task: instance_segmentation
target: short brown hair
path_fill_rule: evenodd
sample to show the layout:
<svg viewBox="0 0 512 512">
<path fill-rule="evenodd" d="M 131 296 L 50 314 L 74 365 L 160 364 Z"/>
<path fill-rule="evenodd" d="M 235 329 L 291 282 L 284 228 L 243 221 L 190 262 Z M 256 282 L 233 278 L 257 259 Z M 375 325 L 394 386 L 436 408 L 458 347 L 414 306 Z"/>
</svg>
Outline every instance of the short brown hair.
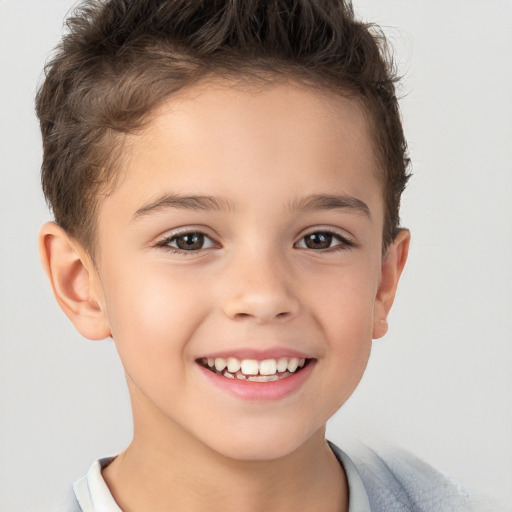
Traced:
<svg viewBox="0 0 512 512">
<path fill-rule="evenodd" d="M 408 179 L 408 159 L 395 90 L 396 78 L 383 35 L 378 28 L 355 19 L 351 3 L 340 0 L 89 0 L 82 3 L 67 20 L 68 31 L 45 68 L 45 79 L 38 91 L 36 104 L 43 140 L 42 187 L 57 223 L 92 252 L 96 214 L 100 194 L 112 183 L 118 161 L 121 136 L 141 128 L 151 112 L 173 93 L 208 76 L 247 78 L 251 80 L 289 78 L 356 98 L 362 102 L 369 120 L 380 170 L 385 208 L 383 235 L 384 249 L 394 238 L 399 228 L 399 201 Z"/>
</svg>

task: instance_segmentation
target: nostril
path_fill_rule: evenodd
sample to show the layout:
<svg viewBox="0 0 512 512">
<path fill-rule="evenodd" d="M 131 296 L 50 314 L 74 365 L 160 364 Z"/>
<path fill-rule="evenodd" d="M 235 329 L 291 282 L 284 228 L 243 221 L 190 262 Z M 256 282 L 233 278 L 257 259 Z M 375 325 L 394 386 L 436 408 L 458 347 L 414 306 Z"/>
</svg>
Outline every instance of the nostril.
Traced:
<svg viewBox="0 0 512 512">
<path fill-rule="evenodd" d="M 254 293 L 240 296 L 229 297 L 222 308 L 229 318 L 240 321 L 252 319 L 260 323 L 264 323 L 272 321 L 283 321 L 288 320 L 295 316 L 299 309 L 298 302 L 293 298 L 275 294 L 258 294 Z"/>
<path fill-rule="evenodd" d="M 245 319 L 250 317 L 254 317 L 258 319 L 264 319 L 263 316 L 265 316 L 260 314 L 260 315 L 241 312 L 235 315 L 235 319 Z M 291 315 L 290 314 L 289 312 L 280 312 L 282 313 L 277 313 L 274 318 L 279 319 L 284 319 Z M 267 319 L 268 320 L 272 319 L 270 315 Z"/>
</svg>

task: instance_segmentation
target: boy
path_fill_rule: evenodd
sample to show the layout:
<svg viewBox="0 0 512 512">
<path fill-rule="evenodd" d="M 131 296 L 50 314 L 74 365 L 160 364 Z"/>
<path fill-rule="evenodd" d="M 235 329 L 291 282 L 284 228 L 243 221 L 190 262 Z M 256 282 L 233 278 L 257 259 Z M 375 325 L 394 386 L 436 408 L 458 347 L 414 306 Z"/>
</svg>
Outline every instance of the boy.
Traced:
<svg viewBox="0 0 512 512">
<path fill-rule="evenodd" d="M 132 444 L 118 457 L 96 461 L 87 475 L 76 482 L 65 511 L 317 510 L 322 511 L 469 510 L 469 501 L 457 487 L 415 459 L 385 460 L 368 451 L 353 459 L 324 439 L 325 423 L 355 390 L 368 361 L 372 338 L 382 337 L 409 246 L 409 232 L 399 227 L 399 202 L 408 177 L 406 151 L 390 67 L 385 58 L 382 36 L 353 18 L 351 7 L 342 2 L 292 1 L 201 2 L 162 0 L 115 0 L 84 3 L 69 22 L 69 32 L 50 64 L 36 101 L 44 142 L 43 188 L 57 221 L 41 228 L 40 255 L 60 306 L 85 338 L 113 338 L 124 366 L 133 410 L 134 432 Z"/>
</svg>

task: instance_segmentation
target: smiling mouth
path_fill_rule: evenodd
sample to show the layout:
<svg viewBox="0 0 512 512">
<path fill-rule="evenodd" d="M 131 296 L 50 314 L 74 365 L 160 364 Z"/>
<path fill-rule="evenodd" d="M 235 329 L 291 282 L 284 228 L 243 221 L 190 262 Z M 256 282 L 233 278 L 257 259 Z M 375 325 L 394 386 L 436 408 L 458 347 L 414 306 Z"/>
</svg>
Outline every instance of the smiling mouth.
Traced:
<svg viewBox="0 0 512 512">
<path fill-rule="evenodd" d="M 267 359 L 259 361 L 254 359 L 239 359 L 232 357 L 226 358 L 201 358 L 197 360 L 199 364 L 208 370 L 220 376 L 233 379 L 244 380 L 255 382 L 271 382 L 287 378 L 298 373 L 309 364 L 313 360 L 309 359 L 289 358 L 284 357 L 277 359 Z"/>
</svg>

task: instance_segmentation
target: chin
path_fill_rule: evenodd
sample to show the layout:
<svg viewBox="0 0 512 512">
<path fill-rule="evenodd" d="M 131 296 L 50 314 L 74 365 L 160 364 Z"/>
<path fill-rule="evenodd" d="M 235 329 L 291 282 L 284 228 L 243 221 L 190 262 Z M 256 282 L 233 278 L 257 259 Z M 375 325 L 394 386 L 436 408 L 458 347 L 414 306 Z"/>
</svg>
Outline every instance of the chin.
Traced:
<svg viewBox="0 0 512 512">
<path fill-rule="evenodd" d="M 216 451 L 225 457 L 234 460 L 242 462 L 257 461 L 267 461 L 280 459 L 295 451 L 301 445 L 291 445 L 283 446 L 282 444 L 268 443 L 253 443 L 231 444 L 225 447 L 219 447 Z"/>
<path fill-rule="evenodd" d="M 228 435 L 221 439 L 210 440 L 213 442 L 208 443 L 210 448 L 227 458 L 240 461 L 266 461 L 280 459 L 287 456 L 301 448 L 301 447 L 313 436 L 296 427 L 292 429 L 280 428 L 282 429 L 274 429 L 260 425 L 260 428 L 237 430 L 239 431 L 230 430 Z M 320 433 L 323 440 L 323 428 Z"/>
</svg>

